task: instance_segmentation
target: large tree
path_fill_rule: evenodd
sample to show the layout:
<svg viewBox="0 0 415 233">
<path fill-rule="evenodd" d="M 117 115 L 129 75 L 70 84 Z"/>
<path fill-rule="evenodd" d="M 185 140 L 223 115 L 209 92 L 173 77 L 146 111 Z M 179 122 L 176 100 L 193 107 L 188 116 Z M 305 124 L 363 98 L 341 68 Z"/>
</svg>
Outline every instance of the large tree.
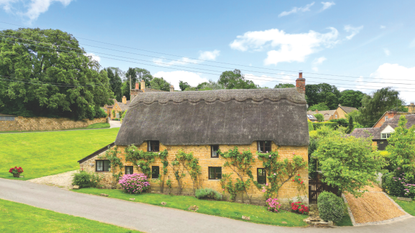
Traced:
<svg viewBox="0 0 415 233">
<path fill-rule="evenodd" d="M 349 90 L 345 90 L 341 92 L 341 97 L 339 98 L 339 102 L 342 106 L 346 106 L 351 107 L 360 108 L 362 104 L 362 100 L 365 95 L 365 94 L 359 91 Z"/>
<path fill-rule="evenodd" d="M 273 88 L 294 88 L 295 86 L 295 85 L 288 83 L 286 83 L 282 84 L 284 83 L 280 83 L 274 86 L 276 87 Z"/>
<path fill-rule="evenodd" d="M 340 96 L 340 92 L 337 88 L 336 86 L 325 83 L 320 83 L 322 84 L 310 84 L 306 85 L 306 96 L 308 105 L 311 106 L 321 103 L 325 103 L 329 108 L 330 109 L 336 109 L 338 105 Z"/>
<path fill-rule="evenodd" d="M 120 72 L 118 68 L 110 67 L 109 67 L 105 69 L 107 72 L 107 73 L 109 80 L 111 89 L 114 94 L 117 101 L 120 102 L 122 99 L 122 91 L 121 89 L 122 85 L 122 81 L 120 76 Z"/>
<path fill-rule="evenodd" d="M 360 116 L 356 120 L 361 124 L 367 127 L 373 126 L 382 115 L 387 111 L 406 111 L 405 107 L 403 106 L 404 102 L 399 98 L 399 92 L 390 88 L 391 87 L 387 87 L 378 90 L 371 95 L 365 95 L 362 100 L 362 106 L 360 109 Z"/>
<path fill-rule="evenodd" d="M 111 102 L 109 98 L 113 98 L 113 94 L 109 86 L 109 82 L 106 71 L 99 71 L 100 65 L 90 57 L 86 56 L 86 52 L 79 46 L 79 42 L 70 34 L 57 30 L 48 29 L 44 30 L 38 29 L 21 28 L 17 30 L 8 30 L 0 31 L 0 112 L 25 116 L 51 116 L 68 117 L 76 119 L 94 118 L 100 116 L 100 106 Z"/>
<path fill-rule="evenodd" d="M 130 78 L 131 80 L 131 88 L 135 90 L 135 84 L 138 83 L 140 88 L 141 84 L 141 80 L 145 80 L 145 86 L 149 87 L 150 86 L 150 82 L 153 78 L 153 77 L 149 71 L 145 69 L 136 67 L 137 68 L 132 68 L 130 67 L 125 74 L 125 79 L 122 86 L 122 91 L 123 95 L 127 97 L 127 99 L 130 99 Z"/>
<path fill-rule="evenodd" d="M 162 78 L 158 78 L 156 77 L 151 80 L 150 85 L 152 89 L 167 91 L 170 91 L 170 86 L 171 84 L 169 83 L 161 77 Z"/>
<path fill-rule="evenodd" d="M 242 75 L 240 70 L 236 69 L 233 71 L 226 71 L 221 74 L 218 83 L 222 85 L 227 89 L 255 89 L 259 87 L 251 80 L 246 80 L 244 76 Z"/>
<path fill-rule="evenodd" d="M 186 88 L 192 87 L 186 82 L 180 81 L 179 82 L 179 86 L 181 90 L 182 91 L 186 90 Z"/>
</svg>

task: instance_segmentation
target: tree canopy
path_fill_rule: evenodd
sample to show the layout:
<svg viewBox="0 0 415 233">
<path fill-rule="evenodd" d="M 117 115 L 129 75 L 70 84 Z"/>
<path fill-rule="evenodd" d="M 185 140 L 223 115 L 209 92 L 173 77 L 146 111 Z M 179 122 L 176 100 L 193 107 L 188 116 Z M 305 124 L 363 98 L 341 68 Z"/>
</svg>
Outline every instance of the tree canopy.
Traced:
<svg viewBox="0 0 415 233">
<path fill-rule="evenodd" d="M 106 71 L 99 71 L 99 63 L 91 59 L 81 47 L 75 37 L 68 33 L 57 30 L 47 29 L 43 30 L 38 29 L 21 28 L 17 30 L 8 30 L 0 31 L 0 112 L 8 114 L 14 114 L 24 116 L 34 116 L 67 117 L 75 119 L 102 117 L 100 107 L 111 102 L 113 97 Z"/>
<path fill-rule="evenodd" d="M 170 86 L 171 84 L 169 83 L 161 77 L 161 78 L 154 77 L 150 82 L 150 85 L 152 89 L 167 91 L 170 91 Z"/>
<path fill-rule="evenodd" d="M 341 97 L 339 98 L 339 102 L 342 106 L 346 106 L 351 107 L 360 108 L 362 104 L 362 100 L 365 95 L 365 94 L 359 91 L 351 90 L 345 90 L 341 92 Z"/>
<path fill-rule="evenodd" d="M 226 71 L 222 72 L 218 81 L 218 85 L 219 84 L 223 85 L 226 89 L 255 89 L 259 87 L 251 80 L 246 80 L 244 76 L 242 75 L 240 70 L 236 69 L 233 71 Z"/>
<path fill-rule="evenodd" d="M 310 109 L 307 110 L 313 111 L 317 110 L 320 111 L 329 110 L 329 107 L 324 103 L 319 103 L 317 104 L 316 104 L 308 108 Z"/>
<path fill-rule="evenodd" d="M 105 69 L 107 72 L 108 78 L 110 83 L 110 87 L 115 96 L 116 99 L 119 103 L 122 99 L 122 91 L 121 89 L 122 85 L 122 81 L 120 76 L 120 72 L 121 72 L 118 68 L 110 67 L 109 67 Z"/>
<path fill-rule="evenodd" d="M 293 84 L 287 83 L 281 84 L 283 83 L 280 83 L 274 86 L 276 87 L 273 88 L 293 88 L 296 86 Z"/>
<path fill-rule="evenodd" d="M 338 105 L 340 96 L 341 96 L 340 92 L 337 88 L 336 86 L 325 83 L 320 83 L 322 84 L 310 84 L 306 85 L 306 89 L 305 92 L 308 105 L 311 106 L 321 103 L 325 103 L 329 108 L 330 109 L 336 109 Z"/>
<path fill-rule="evenodd" d="M 183 91 L 187 89 L 185 88 L 191 87 L 187 82 L 179 81 L 179 86 L 182 92 Z"/>
</svg>

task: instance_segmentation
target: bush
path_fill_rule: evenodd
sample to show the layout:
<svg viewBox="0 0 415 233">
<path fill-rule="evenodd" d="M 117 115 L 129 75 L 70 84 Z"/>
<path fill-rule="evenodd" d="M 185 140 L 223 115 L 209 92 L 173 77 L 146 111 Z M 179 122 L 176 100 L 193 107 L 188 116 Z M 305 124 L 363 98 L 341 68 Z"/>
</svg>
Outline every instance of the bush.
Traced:
<svg viewBox="0 0 415 233">
<path fill-rule="evenodd" d="M 345 207 L 343 199 L 330 192 L 322 192 L 318 197 L 318 208 L 320 217 L 325 221 L 329 221 L 338 222 L 342 220 L 345 211 Z"/>
<path fill-rule="evenodd" d="M 324 116 L 323 115 L 318 113 L 319 114 L 316 114 L 314 115 L 318 122 L 323 122 L 324 120 Z"/>
<path fill-rule="evenodd" d="M 324 126 L 326 126 L 332 129 L 336 129 L 337 125 L 337 123 L 335 122 L 314 122 L 313 124 L 314 130 L 317 130 Z"/>
<path fill-rule="evenodd" d="M 205 198 L 220 200 L 222 199 L 222 195 L 218 192 L 209 188 L 205 188 L 207 189 L 197 189 L 195 195 L 196 198 L 201 199 L 207 199 Z"/>
<path fill-rule="evenodd" d="M 73 180 L 72 185 L 78 185 L 80 188 L 97 187 L 102 178 L 100 175 L 92 173 L 91 174 L 84 171 L 79 172 L 81 173 L 76 173 L 74 176 Z"/>
<path fill-rule="evenodd" d="M 314 130 L 313 123 L 310 121 L 308 121 L 308 130 L 309 132 Z"/>
<path fill-rule="evenodd" d="M 100 109 L 96 112 L 95 118 L 103 118 L 107 117 L 107 113 L 101 108 L 98 108 Z"/>
<path fill-rule="evenodd" d="M 268 211 L 275 212 L 279 212 L 280 206 L 281 206 L 277 200 L 279 199 L 275 198 L 270 198 L 268 199 L 267 199 L 266 203 Z"/>
<path fill-rule="evenodd" d="M 138 174 L 134 173 L 136 174 L 127 174 L 122 177 L 119 181 L 119 183 L 124 191 L 127 193 L 134 194 L 139 194 L 145 191 L 150 188 L 150 184 L 147 179 L 146 175 L 142 173 Z"/>
<path fill-rule="evenodd" d="M 389 194 L 394 196 L 403 197 L 405 192 L 404 184 L 401 183 L 403 182 L 402 179 L 404 177 L 395 177 L 395 174 L 393 173 L 387 173 L 382 176 L 382 187 L 385 192 Z"/>
<path fill-rule="evenodd" d="M 292 202 L 291 204 L 291 208 L 293 212 L 298 212 L 296 213 L 305 214 L 303 213 L 308 214 L 309 212 L 309 207 L 305 206 L 302 202 Z"/>
</svg>

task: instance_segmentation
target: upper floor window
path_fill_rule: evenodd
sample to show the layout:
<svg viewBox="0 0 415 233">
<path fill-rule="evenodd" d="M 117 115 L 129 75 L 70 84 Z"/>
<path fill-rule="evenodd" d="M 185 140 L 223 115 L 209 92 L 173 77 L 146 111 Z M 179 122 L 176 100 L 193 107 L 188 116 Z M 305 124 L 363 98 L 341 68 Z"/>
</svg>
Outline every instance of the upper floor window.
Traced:
<svg viewBox="0 0 415 233">
<path fill-rule="evenodd" d="M 159 141 L 148 141 L 148 152 L 159 152 Z"/>
<path fill-rule="evenodd" d="M 211 148 L 211 158 L 217 158 L 219 157 L 218 153 L 219 147 L 219 145 L 212 145 Z"/>
<path fill-rule="evenodd" d="M 110 161 L 108 160 L 96 160 L 96 171 L 99 172 L 105 172 L 110 171 Z"/>
<path fill-rule="evenodd" d="M 381 133 L 381 139 L 387 139 L 392 135 L 390 133 Z"/>
<path fill-rule="evenodd" d="M 258 152 L 266 153 L 271 152 L 271 141 L 258 141 L 257 144 L 258 148 Z"/>
</svg>

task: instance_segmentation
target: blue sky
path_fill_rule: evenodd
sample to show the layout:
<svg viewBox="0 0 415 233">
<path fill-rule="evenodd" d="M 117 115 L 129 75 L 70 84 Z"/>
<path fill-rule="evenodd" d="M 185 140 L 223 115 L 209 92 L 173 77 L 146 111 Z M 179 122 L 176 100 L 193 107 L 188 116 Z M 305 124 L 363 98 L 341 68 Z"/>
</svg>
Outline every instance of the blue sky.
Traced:
<svg viewBox="0 0 415 233">
<path fill-rule="evenodd" d="M 216 81 L 222 72 L 227 70 L 240 69 L 245 76 L 261 86 L 271 87 L 279 83 L 294 83 L 299 70 L 303 71 L 307 84 L 315 84 L 324 82 L 335 85 L 341 90 L 354 89 L 369 93 L 382 87 L 391 86 L 401 91 L 401 96 L 408 104 L 415 101 L 415 13 L 415 1 L 407 0 L 397 2 L 387 1 L 225 1 L 94 1 L 68 0 L 0 0 L 0 29 L 16 29 L 20 27 L 33 27 L 59 29 L 74 35 L 89 54 L 93 54 L 103 67 L 111 66 L 126 70 L 130 67 L 137 67 L 149 69 L 153 75 L 167 79 L 178 89 L 178 80 L 187 81 L 191 86 L 209 80 Z"/>
</svg>

